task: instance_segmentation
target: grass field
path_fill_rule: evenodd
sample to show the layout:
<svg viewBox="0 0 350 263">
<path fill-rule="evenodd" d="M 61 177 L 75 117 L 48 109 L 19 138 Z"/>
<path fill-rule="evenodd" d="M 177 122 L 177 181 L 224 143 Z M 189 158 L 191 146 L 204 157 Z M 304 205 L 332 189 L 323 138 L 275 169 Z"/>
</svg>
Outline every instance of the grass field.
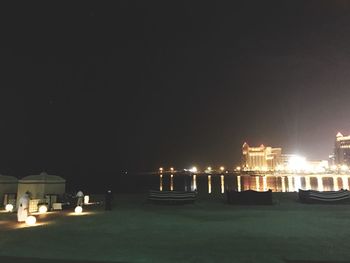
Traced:
<svg viewBox="0 0 350 263">
<path fill-rule="evenodd" d="M 194 205 L 176 206 L 153 205 L 145 202 L 146 198 L 142 195 L 121 195 L 115 197 L 113 211 L 104 212 L 103 207 L 92 207 L 80 216 L 75 216 L 69 210 L 38 217 L 38 226 L 27 227 L 17 224 L 15 214 L 0 213 L 0 262 L 67 262 L 86 261 L 105 262 L 299 262 L 315 261 L 327 262 L 350 261 L 350 205 L 307 205 L 296 202 L 297 197 L 296 193 L 274 193 L 275 206 L 233 206 L 225 204 L 221 197 L 213 198 L 200 198 Z"/>
</svg>

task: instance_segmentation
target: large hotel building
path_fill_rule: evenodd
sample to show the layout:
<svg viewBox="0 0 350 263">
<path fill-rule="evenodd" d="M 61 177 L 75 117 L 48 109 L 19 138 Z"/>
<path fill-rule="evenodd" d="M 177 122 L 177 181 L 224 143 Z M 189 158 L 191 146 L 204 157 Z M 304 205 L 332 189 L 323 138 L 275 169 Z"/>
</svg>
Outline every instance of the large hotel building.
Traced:
<svg viewBox="0 0 350 263">
<path fill-rule="evenodd" d="M 335 146 L 334 155 L 334 160 L 336 165 L 346 165 L 350 166 L 350 135 L 346 136 L 344 136 L 339 132 L 336 136 Z"/>
<path fill-rule="evenodd" d="M 243 170 L 248 171 L 272 171 L 276 170 L 278 166 L 282 165 L 282 158 L 281 154 L 282 150 L 281 148 L 277 148 L 267 147 L 263 145 L 256 147 L 251 147 L 245 142 L 242 147 L 243 160 L 242 166 Z"/>
</svg>

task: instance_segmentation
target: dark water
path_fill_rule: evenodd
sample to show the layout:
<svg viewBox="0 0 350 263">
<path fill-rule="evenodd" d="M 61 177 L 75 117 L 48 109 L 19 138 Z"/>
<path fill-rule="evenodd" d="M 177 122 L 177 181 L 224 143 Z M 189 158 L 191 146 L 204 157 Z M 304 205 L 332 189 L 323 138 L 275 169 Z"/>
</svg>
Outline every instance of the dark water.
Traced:
<svg viewBox="0 0 350 263">
<path fill-rule="evenodd" d="M 349 189 L 349 175 L 271 175 L 257 176 L 243 175 L 239 176 L 235 175 L 186 175 L 159 175 L 159 190 L 196 190 L 203 193 L 224 193 L 226 189 L 241 191 L 247 190 L 266 191 L 270 189 L 274 192 L 293 192 L 298 191 L 298 189 L 308 190 L 309 189 L 321 191 L 336 191 L 342 189 Z"/>
<path fill-rule="evenodd" d="M 196 189 L 200 193 L 204 194 L 219 193 L 223 193 L 227 189 L 241 191 L 249 189 L 259 191 L 265 191 L 269 189 L 275 192 L 293 192 L 299 189 L 311 189 L 321 191 L 326 191 L 344 189 L 349 189 L 349 175 L 275 175 L 255 176 L 243 175 L 239 176 L 235 175 L 212 175 L 166 174 L 161 175 L 159 174 L 135 175 L 127 174 L 129 175 L 114 175 L 113 180 L 106 181 L 97 179 L 91 182 L 85 181 L 75 185 L 68 183 L 68 190 L 72 190 L 81 189 L 87 192 L 94 193 L 102 193 L 109 189 L 113 190 L 117 193 L 145 193 L 151 189 L 156 190 L 174 190 L 187 191 Z"/>
</svg>

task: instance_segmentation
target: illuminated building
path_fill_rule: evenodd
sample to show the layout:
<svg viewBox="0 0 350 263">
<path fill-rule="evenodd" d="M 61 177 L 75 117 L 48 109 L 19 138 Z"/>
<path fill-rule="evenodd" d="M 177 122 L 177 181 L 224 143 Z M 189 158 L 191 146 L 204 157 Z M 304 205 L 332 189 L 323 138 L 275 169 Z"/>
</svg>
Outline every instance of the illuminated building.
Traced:
<svg viewBox="0 0 350 263">
<path fill-rule="evenodd" d="M 243 161 L 242 166 L 244 171 L 271 171 L 275 170 L 277 166 L 281 165 L 281 155 L 282 149 L 280 148 L 265 147 L 263 144 L 259 147 L 251 147 L 245 142 L 242 147 Z"/>
<path fill-rule="evenodd" d="M 283 154 L 282 157 L 282 164 L 279 170 L 280 171 L 288 173 L 324 173 L 328 171 L 329 169 L 329 165 L 327 160 L 307 160 L 305 157 L 293 154 Z"/>
<path fill-rule="evenodd" d="M 335 148 L 334 153 L 334 157 L 335 165 L 350 165 L 350 135 L 346 136 L 343 136 L 340 132 L 336 135 Z"/>
</svg>

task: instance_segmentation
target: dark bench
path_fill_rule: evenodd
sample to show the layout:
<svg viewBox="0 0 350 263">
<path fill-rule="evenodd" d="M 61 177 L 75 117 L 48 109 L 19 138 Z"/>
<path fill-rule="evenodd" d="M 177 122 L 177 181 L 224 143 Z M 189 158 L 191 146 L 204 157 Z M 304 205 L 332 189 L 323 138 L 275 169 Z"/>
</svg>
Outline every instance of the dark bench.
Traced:
<svg viewBox="0 0 350 263">
<path fill-rule="evenodd" d="M 272 199 L 272 192 L 273 191 L 269 190 L 265 192 L 259 192 L 251 190 L 250 190 L 240 192 L 234 191 L 227 191 L 227 200 L 228 204 L 241 205 L 271 205 L 273 204 Z"/>
<path fill-rule="evenodd" d="M 350 195 L 349 191 L 345 190 L 335 191 L 323 191 L 323 192 L 312 190 L 305 190 L 299 189 L 298 195 L 299 197 L 300 202 L 305 203 L 325 203 L 329 204 L 346 203 L 350 203 Z"/>
<path fill-rule="evenodd" d="M 151 190 L 150 192 L 149 190 L 148 200 L 154 203 L 165 204 L 183 204 L 192 203 L 196 200 L 197 196 L 197 193 L 193 191 L 159 191 Z"/>
</svg>

